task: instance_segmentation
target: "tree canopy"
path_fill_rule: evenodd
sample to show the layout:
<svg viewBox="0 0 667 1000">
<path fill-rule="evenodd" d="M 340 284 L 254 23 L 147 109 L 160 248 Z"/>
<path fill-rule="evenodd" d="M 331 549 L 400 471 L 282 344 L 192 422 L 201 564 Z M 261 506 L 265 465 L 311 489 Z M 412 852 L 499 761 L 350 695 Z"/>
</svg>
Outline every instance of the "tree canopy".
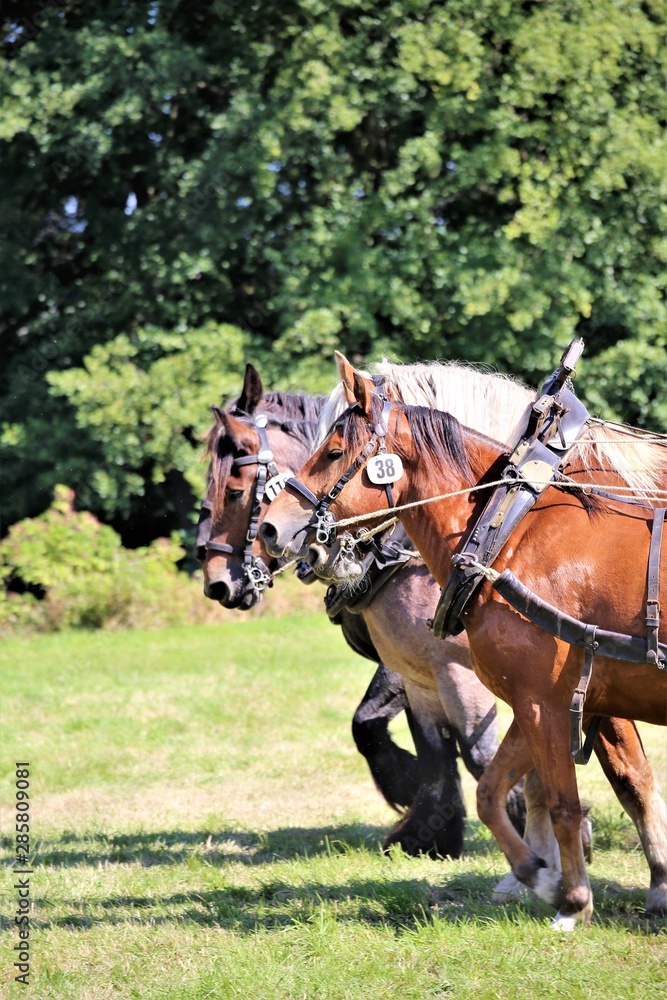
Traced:
<svg viewBox="0 0 667 1000">
<path fill-rule="evenodd" d="M 0 88 L 0 341 L 4 360 L 0 386 L 0 459 L 6 524 L 46 508 L 58 481 L 75 488 L 79 502 L 102 515 L 132 540 L 142 541 L 181 522 L 201 473 L 196 461 L 209 404 L 239 389 L 244 361 L 254 360 L 269 386 L 319 392 L 334 384 L 333 349 L 340 348 L 356 360 L 458 358 L 491 364 L 535 383 L 552 369 L 560 351 L 576 333 L 588 341 L 579 391 L 600 414 L 667 430 L 666 179 L 664 77 L 667 25 L 664 0 L 450 0 L 438 3 L 421 0 L 196 0 L 113 0 L 103 5 L 87 0 L 4 3 Z"/>
</svg>

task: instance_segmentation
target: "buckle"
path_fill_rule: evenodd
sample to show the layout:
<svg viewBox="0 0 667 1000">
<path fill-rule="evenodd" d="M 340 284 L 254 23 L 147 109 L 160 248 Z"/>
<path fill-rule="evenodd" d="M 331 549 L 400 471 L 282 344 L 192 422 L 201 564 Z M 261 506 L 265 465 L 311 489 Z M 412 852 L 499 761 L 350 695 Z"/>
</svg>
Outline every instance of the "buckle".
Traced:
<svg viewBox="0 0 667 1000">
<path fill-rule="evenodd" d="M 316 539 L 319 544 L 328 546 L 332 544 L 335 539 L 336 523 L 332 514 L 328 510 L 317 514 L 316 531 Z"/>
</svg>

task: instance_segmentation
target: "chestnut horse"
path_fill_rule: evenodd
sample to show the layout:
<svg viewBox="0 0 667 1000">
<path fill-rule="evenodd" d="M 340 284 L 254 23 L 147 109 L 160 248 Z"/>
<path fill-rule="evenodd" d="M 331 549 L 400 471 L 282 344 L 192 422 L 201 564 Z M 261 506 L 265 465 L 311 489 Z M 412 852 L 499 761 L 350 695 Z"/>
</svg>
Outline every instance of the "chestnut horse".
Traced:
<svg viewBox="0 0 667 1000">
<path fill-rule="evenodd" d="M 385 848 L 397 843 L 408 853 L 458 857 L 462 851 L 465 813 L 457 764 L 458 753 L 477 780 L 495 753 L 498 743 L 495 700 L 472 673 L 466 636 L 440 643 L 422 627 L 423 606 L 435 607 L 439 589 L 418 556 L 404 565 L 361 614 L 342 613 L 343 634 L 353 650 L 380 664 L 352 722 L 356 745 L 365 757 L 378 788 L 391 806 L 410 806 L 384 840 Z M 325 400 L 279 393 L 264 394 L 261 378 L 252 365 L 248 365 L 241 396 L 224 411 L 216 408 L 207 448 L 210 457 L 206 503 L 199 524 L 196 548 L 204 564 L 205 595 L 232 609 L 248 610 L 266 592 L 249 586 L 240 555 L 219 549 L 228 546 L 243 549 L 252 508 L 257 464 L 233 462 L 256 455 L 262 447 L 254 417 L 261 412 L 267 417 L 265 434 L 279 472 L 300 468 L 312 450 L 318 427 L 314 417 L 320 413 Z M 388 732 L 388 722 L 405 708 L 418 758 L 394 744 Z M 511 792 L 509 805 L 514 823 L 522 827 L 525 810 L 521 789 Z M 401 642 L 386 644 L 382 622 L 401 620 Z M 259 542 L 252 547 L 259 565 L 274 573 L 280 568 L 269 559 Z M 543 843 L 552 833 L 535 830 L 531 835 Z M 502 887 L 503 899 L 516 892 L 515 883 Z M 589 823 L 585 824 L 584 836 L 589 837 Z"/>
<path fill-rule="evenodd" d="M 581 673 L 582 653 L 527 622 L 486 583 L 463 614 L 476 673 L 489 689 L 511 705 L 515 718 L 496 756 L 478 785 L 478 813 L 495 836 L 516 877 L 559 910 L 553 925 L 564 930 L 590 920 L 593 906 L 580 837 L 582 815 L 573 761 L 569 752 L 569 706 Z M 596 503 L 579 493 L 548 488 L 516 530 L 494 564 L 500 572 L 509 565 L 525 585 L 568 614 L 602 627 L 645 636 L 646 565 L 653 511 L 610 501 Z M 506 461 L 506 449 L 495 441 L 458 423 L 449 413 L 391 403 L 385 445 L 403 461 L 403 475 L 392 487 L 398 516 L 439 584 L 445 586 L 453 559 L 486 503 L 480 483 L 498 479 Z M 650 665 L 638 665 L 597 657 L 585 710 L 609 718 L 596 749 L 619 797 L 635 822 L 652 872 L 647 911 L 667 912 L 667 815 L 632 723 L 622 724 L 626 718 L 664 725 L 667 721 L 667 674 Z M 300 472 L 300 482 L 315 496 L 324 496 L 358 457 L 360 465 L 330 508 L 339 521 L 375 512 L 384 520 L 389 506 L 384 491 L 369 480 L 361 452 L 368 446 L 384 408 L 371 382 L 349 366 L 344 380 L 356 403 L 338 421 L 329 436 Z M 504 800 L 508 788 L 534 765 L 539 775 L 559 847 L 562 872 L 532 851 L 508 821 Z M 302 554 L 311 535 L 313 504 L 287 488 L 274 502 L 259 531 L 270 554 Z M 338 563 L 338 576 L 354 576 L 358 568 L 349 552 Z M 585 480 L 613 480 L 614 470 L 591 470 Z M 402 505 L 441 496 L 437 502 L 401 509 Z M 636 753 L 635 761 L 623 759 L 622 744 Z M 662 585 L 667 587 L 667 567 L 663 566 Z M 630 771 L 632 784 L 623 786 Z"/>
</svg>

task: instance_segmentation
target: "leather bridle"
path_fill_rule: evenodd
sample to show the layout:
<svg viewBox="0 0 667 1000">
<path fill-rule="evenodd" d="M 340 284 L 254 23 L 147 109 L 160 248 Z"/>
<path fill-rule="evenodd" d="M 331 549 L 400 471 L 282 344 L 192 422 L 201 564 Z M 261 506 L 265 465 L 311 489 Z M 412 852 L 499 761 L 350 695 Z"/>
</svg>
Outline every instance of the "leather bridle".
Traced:
<svg viewBox="0 0 667 1000">
<path fill-rule="evenodd" d="M 254 425 L 259 437 L 259 448 L 257 454 L 235 458 L 232 464 L 232 469 L 251 465 L 257 465 L 250 511 L 249 522 L 243 547 L 209 540 L 204 545 L 205 551 L 211 551 L 242 559 L 242 569 L 247 582 L 247 588 L 257 596 L 273 583 L 273 574 L 262 558 L 254 555 L 252 549 L 257 536 L 262 504 L 266 493 L 268 476 L 278 485 L 278 481 L 282 478 L 275 463 L 266 432 L 268 418 L 266 414 L 259 414 L 254 417 Z M 201 505 L 201 509 L 212 510 L 206 498 Z"/>
<path fill-rule="evenodd" d="M 372 437 L 357 457 L 329 491 L 322 497 L 318 497 L 294 476 L 285 482 L 285 489 L 289 489 L 309 502 L 314 508 L 312 517 L 305 530 L 315 530 L 316 542 L 330 547 L 336 539 L 336 521 L 329 508 L 340 494 L 345 486 L 351 479 L 366 463 L 378 446 L 378 455 L 386 452 L 385 438 L 388 431 L 388 422 L 392 404 L 385 397 L 380 397 L 383 402 L 383 408 L 379 420 L 372 427 Z M 394 506 L 391 484 L 387 483 L 384 487 L 390 509 Z"/>
</svg>

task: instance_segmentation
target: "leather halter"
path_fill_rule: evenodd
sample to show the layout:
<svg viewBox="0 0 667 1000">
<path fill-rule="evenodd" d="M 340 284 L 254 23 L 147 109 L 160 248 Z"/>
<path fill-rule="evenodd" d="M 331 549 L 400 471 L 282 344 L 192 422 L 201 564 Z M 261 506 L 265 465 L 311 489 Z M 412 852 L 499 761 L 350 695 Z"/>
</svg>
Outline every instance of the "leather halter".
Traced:
<svg viewBox="0 0 667 1000">
<path fill-rule="evenodd" d="M 254 425 L 259 437 L 259 449 L 256 455 L 245 456 L 234 459 L 232 468 L 257 465 L 249 522 L 243 547 L 207 540 L 204 547 L 207 551 L 217 552 L 242 559 L 242 566 L 249 590 L 259 595 L 268 586 L 272 586 L 272 573 L 261 558 L 254 555 L 252 549 L 257 536 L 262 503 L 265 495 L 267 480 L 267 472 L 272 477 L 278 476 L 279 472 L 274 462 L 274 457 L 269 445 L 266 429 L 268 418 L 265 414 L 257 414 L 254 419 Z M 210 510 L 210 506 L 205 499 L 200 506 L 204 509 Z"/>
<path fill-rule="evenodd" d="M 374 425 L 371 438 L 357 457 L 329 491 L 324 496 L 319 498 L 294 476 L 285 482 L 285 487 L 305 499 L 314 507 L 313 516 L 306 528 L 315 529 L 317 543 L 332 546 L 336 535 L 336 522 L 329 509 L 352 477 L 363 467 L 374 452 L 379 441 L 378 452 L 382 453 L 386 451 L 384 440 L 388 431 L 388 422 L 392 404 L 382 396 L 383 408 L 378 422 Z M 390 509 L 394 506 L 391 484 L 387 483 L 384 487 Z"/>
</svg>

